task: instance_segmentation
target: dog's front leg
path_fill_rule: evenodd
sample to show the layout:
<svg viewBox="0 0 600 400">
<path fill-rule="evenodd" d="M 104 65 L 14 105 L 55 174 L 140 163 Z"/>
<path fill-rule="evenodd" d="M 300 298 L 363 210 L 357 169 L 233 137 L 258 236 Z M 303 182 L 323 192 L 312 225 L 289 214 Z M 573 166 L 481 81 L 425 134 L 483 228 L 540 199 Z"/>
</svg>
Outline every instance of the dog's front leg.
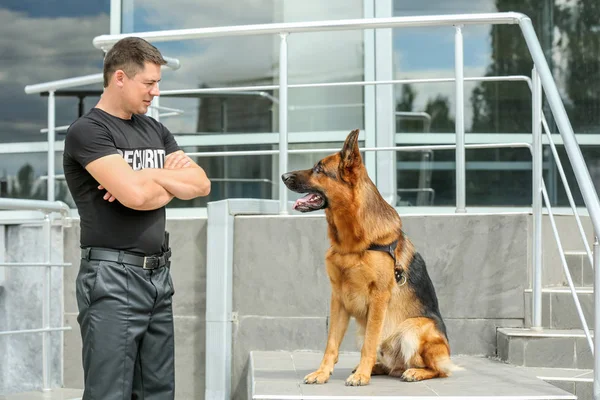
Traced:
<svg viewBox="0 0 600 400">
<path fill-rule="evenodd" d="M 304 383 L 311 384 L 317 383 L 319 384 L 326 383 L 333 371 L 335 363 L 338 361 L 339 349 L 349 323 L 349 314 L 345 309 L 340 298 L 336 294 L 334 289 L 331 296 L 330 319 L 330 323 L 326 348 L 322 361 L 318 370 L 307 375 L 304 379 Z"/>
<path fill-rule="evenodd" d="M 367 385 L 370 381 L 373 368 L 377 360 L 377 351 L 379 340 L 383 326 L 387 307 L 390 299 L 390 294 L 386 292 L 372 292 L 371 299 L 368 309 L 365 336 L 361 352 L 361 358 L 359 364 L 354 373 L 349 376 L 346 381 L 346 386 L 358 386 Z"/>
</svg>

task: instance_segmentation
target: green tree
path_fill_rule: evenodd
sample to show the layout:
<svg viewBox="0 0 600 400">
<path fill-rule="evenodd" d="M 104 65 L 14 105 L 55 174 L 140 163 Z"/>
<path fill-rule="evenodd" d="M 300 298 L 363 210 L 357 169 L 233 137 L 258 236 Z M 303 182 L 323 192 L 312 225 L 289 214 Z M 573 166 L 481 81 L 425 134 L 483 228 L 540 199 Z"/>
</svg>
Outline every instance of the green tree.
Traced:
<svg viewBox="0 0 600 400">
<path fill-rule="evenodd" d="M 600 91 L 597 86 L 600 81 L 600 2 L 596 0 L 576 0 L 567 1 L 556 6 L 554 14 L 555 22 L 558 31 L 556 43 L 562 57 L 566 57 L 566 69 L 564 73 L 565 79 L 566 105 L 573 128 L 577 133 L 588 132 L 597 132 L 600 125 Z"/>
<path fill-rule="evenodd" d="M 429 99 L 424 110 L 431 116 L 431 123 L 430 132 L 437 132 L 446 133 L 455 131 L 455 120 L 450 117 L 449 101 L 447 97 L 439 95 L 433 99 Z"/>
</svg>

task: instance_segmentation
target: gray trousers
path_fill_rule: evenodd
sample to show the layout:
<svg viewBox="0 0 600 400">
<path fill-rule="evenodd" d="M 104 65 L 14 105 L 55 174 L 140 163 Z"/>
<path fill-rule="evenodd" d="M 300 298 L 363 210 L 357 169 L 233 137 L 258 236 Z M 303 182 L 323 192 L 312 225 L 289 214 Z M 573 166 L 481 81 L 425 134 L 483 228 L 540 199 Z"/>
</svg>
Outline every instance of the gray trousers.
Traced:
<svg viewBox="0 0 600 400">
<path fill-rule="evenodd" d="M 174 343 L 172 301 L 174 291 L 170 274 L 170 262 L 164 267 L 153 270 L 146 270 L 141 267 L 113 262 L 82 259 L 76 282 L 76 294 L 79 312 L 78 318 L 83 344 L 84 391 L 83 400 L 131 400 L 135 399 L 154 400 L 174 400 L 175 383 L 174 378 Z"/>
</svg>

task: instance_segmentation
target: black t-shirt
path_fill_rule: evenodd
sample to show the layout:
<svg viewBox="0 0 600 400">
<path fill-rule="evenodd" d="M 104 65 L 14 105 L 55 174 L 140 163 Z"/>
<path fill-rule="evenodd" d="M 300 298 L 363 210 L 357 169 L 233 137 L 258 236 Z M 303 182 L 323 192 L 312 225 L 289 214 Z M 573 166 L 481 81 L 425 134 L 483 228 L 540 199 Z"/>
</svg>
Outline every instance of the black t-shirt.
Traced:
<svg viewBox="0 0 600 400">
<path fill-rule="evenodd" d="M 131 209 L 123 205 L 117 200 L 111 203 L 102 198 L 107 191 L 98 189 L 99 184 L 85 168 L 90 162 L 107 155 L 120 154 L 135 171 L 145 168 L 163 168 L 165 156 L 180 149 L 173 136 L 164 125 L 145 115 L 134 114 L 130 120 L 118 118 L 94 107 L 86 114 L 71 124 L 66 134 L 63 162 L 65 176 L 69 189 L 78 208 L 81 224 L 80 243 L 82 247 L 93 246 L 138 252 L 147 255 L 159 253 L 163 242 L 166 220 L 164 207 L 155 210 L 141 211 Z"/>
</svg>

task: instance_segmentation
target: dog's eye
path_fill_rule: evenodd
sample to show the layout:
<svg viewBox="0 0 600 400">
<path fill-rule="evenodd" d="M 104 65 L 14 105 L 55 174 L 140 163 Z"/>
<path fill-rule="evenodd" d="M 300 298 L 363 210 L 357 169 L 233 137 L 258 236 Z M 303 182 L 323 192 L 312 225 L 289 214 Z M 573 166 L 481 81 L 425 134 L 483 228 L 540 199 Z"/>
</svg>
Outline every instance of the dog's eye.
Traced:
<svg viewBox="0 0 600 400">
<path fill-rule="evenodd" d="M 319 164 L 317 165 L 313 168 L 313 171 L 316 173 L 322 173 L 323 171 L 323 169 L 321 165 Z"/>
</svg>

